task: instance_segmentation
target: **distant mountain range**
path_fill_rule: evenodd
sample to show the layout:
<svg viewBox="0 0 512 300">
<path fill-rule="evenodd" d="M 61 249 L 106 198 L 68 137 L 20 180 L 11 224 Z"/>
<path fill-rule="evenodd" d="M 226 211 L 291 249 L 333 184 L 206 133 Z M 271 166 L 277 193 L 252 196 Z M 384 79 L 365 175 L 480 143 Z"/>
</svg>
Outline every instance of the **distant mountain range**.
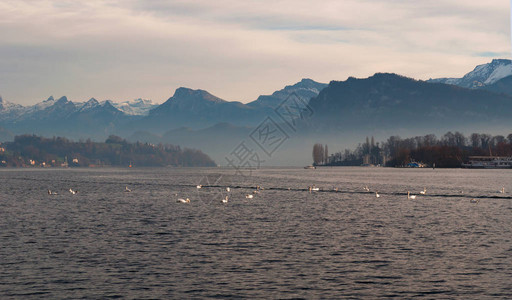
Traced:
<svg viewBox="0 0 512 300">
<path fill-rule="evenodd" d="M 146 131 L 164 135 L 167 131 L 185 127 L 196 130 L 212 126 L 221 123 L 229 123 L 239 126 L 255 126 L 281 102 L 293 93 L 307 101 L 318 93 L 326 84 L 318 83 L 310 79 L 304 79 L 300 82 L 287 87 L 268 96 L 261 96 L 256 100 L 248 104 L 223 100 L 203 90 L 194 90 L 182 87 L 177 89 L 172 97 L 160 105 L 156 105 L 150 100 L 139 99 L 117 103 L 108 100 L 100 102 L 93 98 L 85 102 L 71 102 L 65 96 L 55 100 L 53 96 L 32 106 L 23 106 L 6 101 L 0 98 L 0 127 L 15 134 L 30 133 L 46 135 L 63 135 L 72 138 L 92 138 L 102 140 L 110 134 L 117 134 L 128 136 L 136 132 Z"/>
<path fill-rule="evenodd" d="M 130 119 L 129 115 L 114 107 L 110 101 L 99 102 L 93 98 L 84 103 L 76 103 L 69 101 L 65 96 L 56 100 L 52 97 L 32 106 L 25 107 L 7 102 L 0 98 L 0 126 L 15 134 L 31 133 L 50 136 L 57 135 L 65 136 L 76 139 L 81 138 L 103 138 L 116 131 L 117 126 L 127 123 Z"/>
<path fill-rule="evenodd" d="M 393 130 L 398 128 L 444 130 L 484 126 L 495 124 L 512 124 L 512 96 L 499 94 L 484 90 L 467 89 L 452 85 L 420 81 L 393 74 L 379 73 L 365 79 L 350 78 L 342 82 L 333 81 L 316 97 L 311 100 L 309 104 L 315 113 L 313 117 L 315 126 L 331 131 L 341 131 L 345 128 L 371 130 L 376 128 Z"/>
<path fill-rule="evenodd" d="M 99 101 L 93 98 L 86 102 L 73 102 L 64 97 L 57 99 L 51 97 L 33 106 L 23 106 L 0 99 L 0 140 L 9 140 L 15 134 L 32 133 L 48 136 L 61 135 L 72 139 L 89 138 L 103 141 L 109 134 L 116 134 L 131 140 L 155 143 L 164 142 L 201 149 L 218 161 L 240 141 L 248 138 L 253 129 L 268 116 L 280 121 L 273 110 L 290 96 L 297 97 L 309 105 L 313 112 L 311 119 L 301 121 L 293 135 L 297 140 L 282 147 L 290 153 L 301 151 L 306 154 L 300 160 L 309 159 L 309 148 L 311 143 L 336 139 L 341 144 L 359 140 L 361 135 L 381 135 L 427 133 L 451 130 L 501 130 L 512 127 L 512 62 L 504 59 L 496 59 L 487 64 L 480 65 L 461 78 L 444 78 L 420 81 L 390 73 L 378 73 L 366 79 L 349 78 L 345 81 L 333 81 L 326 85 L 307 78 L 268 95 L 259 96 L 256 100 L 248 103 L 226 101 L 203 90 L 197 90 L 181 87 L 164 103 L 157 105 L 149 100 L 139 99 L 118 103 L 110 101 Z M 286 159 L 293 161 L 288 155 Z"/>
</svg>

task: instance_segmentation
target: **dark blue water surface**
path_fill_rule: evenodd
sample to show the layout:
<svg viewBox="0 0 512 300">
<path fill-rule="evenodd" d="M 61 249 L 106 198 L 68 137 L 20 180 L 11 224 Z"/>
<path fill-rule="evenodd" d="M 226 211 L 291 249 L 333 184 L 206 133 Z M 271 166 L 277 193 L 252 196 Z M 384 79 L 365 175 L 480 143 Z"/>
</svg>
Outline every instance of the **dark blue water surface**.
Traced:
<svg viewBox="0 0 512 300">
<path fill-rule="evenodd" d="M 271 168 L 254 171 L 250 177 L 236 176 L 231 169 L 162 169 L 6 169 L 0 171 L 0 298 L 172 298 L 372 298 L 399 297 L 480 299 L 512 297 L 512 170 L 467 170 L 360 168 L 329 168 L 313 170 L 298 168 Z M 264 188 L 250 200 L 246 198 L 258 185 Z M 313 185 L 320 188 L 319 192 L 308 193 L 307 188 Z M 176 203 L 178 198 L 190 198 L 190 204 Z M 407 200 L 407 191 L 418 196 L 415 200 Z M 230 201 L 225 205 L 220 200 L 228 195 Z M 69 188 L 80 191 L 75 196 L 69 192 Z M 48 188 L 60 195 L 47 195 Z M 419 194 L 426 187 L 426 195 Z M 126 186 L 133 191 L 124 192 Z M 505 193 L 498 192 L 504 186 Z"/>
</svg>

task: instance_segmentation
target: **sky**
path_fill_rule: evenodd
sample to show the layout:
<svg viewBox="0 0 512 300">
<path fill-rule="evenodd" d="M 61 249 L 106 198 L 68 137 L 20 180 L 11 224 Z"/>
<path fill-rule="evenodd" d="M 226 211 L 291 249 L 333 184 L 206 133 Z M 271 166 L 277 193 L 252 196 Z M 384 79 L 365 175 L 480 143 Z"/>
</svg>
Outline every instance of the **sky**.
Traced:
<svg viewBox="0 0 512 300">
<path fill-rule="evenodd" d="M 460 77 L 478 65 L 489 62 L 494 58 L 511 58 L 510 2 L 503 0 L 478 1 L 474 0 L 325 0 L 321 1 L 299 0 L 195 0 L 160 1 L 122 0 L 56 1 L 46 0 L 0 0 L 0 95 L 7 101 L 27 105 L 42 101 L 51 95 L 58 97 L 65 95 L 72 101 L 85 101 L 92 97 L 101 100 L 125 101 L 143 97 L 161 103 L 173 95 L 175 89 L 181 86 L 205 90 L 228 101 L 250 102 L 262 94 L 268 94 L 306 78 L 326 83 L 332 80 L 344 80 L 350 76 L 364 78 L 379 72 L 392 72 L 418 79 L 445 77 Z"/>
</svg>

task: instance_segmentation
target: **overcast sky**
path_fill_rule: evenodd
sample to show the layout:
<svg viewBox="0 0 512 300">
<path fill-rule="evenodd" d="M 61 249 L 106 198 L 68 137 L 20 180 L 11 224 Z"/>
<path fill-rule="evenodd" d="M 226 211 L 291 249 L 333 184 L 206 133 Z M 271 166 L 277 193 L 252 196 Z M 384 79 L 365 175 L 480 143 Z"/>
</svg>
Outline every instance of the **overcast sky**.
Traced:
<svg viewBox="0 0 512 300">
<path fill-rule="evenodd" d="M 344 80 L 349 76 L 366 77 L 378 72 L 393 72 L 419 79 L 439 77 L 459 77 L 473 69 L 476 65 L 488 62 L 493 58 L 510 58 L 510 2 L 506 0 L 423 0 L 324 0 L 320 1 L 300 0 L 200 0 L 192 1 L 90 0 L 84 1 L 0 0 L 0 94 L 5 100 L 22 104 L 33 104 L 53 95 L 57 97 L 65 95 L 72 101 L 83 101 L 93 97 L 99 100 L 125 101 L 141 97 L 160 103 L 169 98 L 179 86 L 204 89 L 226 100 L 248 102 L 306 77 L 319 81 Z"/>
</svg>

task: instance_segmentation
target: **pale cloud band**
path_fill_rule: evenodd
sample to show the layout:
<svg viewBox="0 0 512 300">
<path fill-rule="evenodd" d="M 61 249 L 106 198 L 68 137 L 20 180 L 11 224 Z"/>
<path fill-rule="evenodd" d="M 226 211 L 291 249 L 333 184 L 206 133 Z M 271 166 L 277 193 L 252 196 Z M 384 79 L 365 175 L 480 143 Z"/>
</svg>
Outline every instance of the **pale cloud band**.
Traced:
<svg viewBox="0 0 512 300">
<path fill-rule="evenodd" d="M 476 1 L 444 0 L 439 1 L 359 0 L 292 1 L 288 0 L 236 1 L 99 1 L 0 1 L 0 92 L 4 99 L 25 104 L 34 103 L 51 94 L 64 95 L 78 101 L 90 98 L 124 100 L 142 97 L 162 102 L 179 86 L 205 89 L 227 100 L 252 101 L 261 93 L 267 93 L 307 76 L 319 81 L 343 80 L 349 76 L 365 77 L 377 72 L 394 72 L 420 79 L 435 77 L 460 76 L 477 64 L 488 62 L 491 57 L 510 57 L 510 4 L 502 0 Z"/>
</svg>

